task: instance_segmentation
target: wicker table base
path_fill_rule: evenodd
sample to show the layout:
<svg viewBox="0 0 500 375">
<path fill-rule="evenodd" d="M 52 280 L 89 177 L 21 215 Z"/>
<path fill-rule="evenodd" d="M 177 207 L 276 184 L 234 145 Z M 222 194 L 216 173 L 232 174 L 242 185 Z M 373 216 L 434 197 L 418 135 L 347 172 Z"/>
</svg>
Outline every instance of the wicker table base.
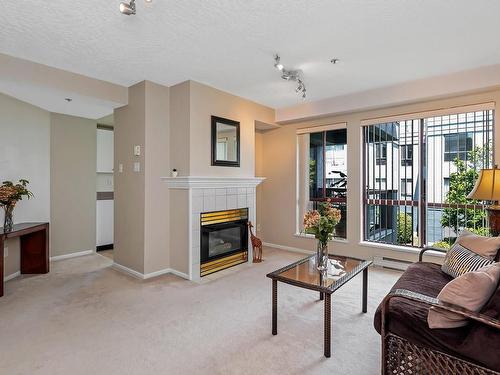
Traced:
<svg viewBox="0 0 500 375">
<path fill-rule="evenodd" d="M 351 268 L 345 274 L 335 281 L 329 280 L 327 285 L 320 276 L 319 281 L 314 278 L 314 271 L 307 276 L 308 280 L 301 281 L 288 277 L 286 272 L 304 264 L 313 258 L 309 257 L 267 275 L 272 279 L 272 334 L 277 336 L 277 316 L 278 294 L 278 281 L 307 289 L 315 290 L 319 291 L 320 300 L 324 300 L 324 356 L 328 358 L 331 356 L 331 294 L 362 271 L 363 275 L 362 313 L 367 313 L 368 266 L 372 263 L 369 261 L 356 260 L 349 258 Z"/>
</svg>

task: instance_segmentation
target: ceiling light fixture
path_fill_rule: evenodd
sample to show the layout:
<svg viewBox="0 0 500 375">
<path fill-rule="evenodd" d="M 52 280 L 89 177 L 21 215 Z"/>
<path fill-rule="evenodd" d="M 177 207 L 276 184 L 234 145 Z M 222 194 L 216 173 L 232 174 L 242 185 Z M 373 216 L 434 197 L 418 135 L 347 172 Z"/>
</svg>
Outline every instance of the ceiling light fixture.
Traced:
<svg viewBox="0 0 500 375">
<path fill-rule="evenodd" d="M 284 67 L 283 64 L 280 63 L 280 56 L 276 54 L 275 57 L 275 62 L 274 67 L 279 70 L 282 71 Z"/>
<path fill-rule="evenodd" d="M 277 53 L 274 57 L 275 62 L 274 67 L 281 72 L 281 78 L 287 81 L 297 82 L 297 86 L 295 92 L 302 95 L 302 99 L 306 99 L 306 87 L 302 77 L 303 75 L 302 70 L 291 70 L 285 69 L 284 65 L 280 61 L 280 57 Z"/>
<path fill-rule="evenodd" d="M 334 58 L 330 60 L 331 63 L 335 65 L 336 64 L 340 61 L 338 58 Z"/>
<path fill-rule="evenodd" d="M 127 15 L 135 15 L 136 13 L 136 9 L 135 0 L 130 0 L 130 3 L 122 2 L 120 4 L 119 9 L 122 14 Z"/>
</svg>

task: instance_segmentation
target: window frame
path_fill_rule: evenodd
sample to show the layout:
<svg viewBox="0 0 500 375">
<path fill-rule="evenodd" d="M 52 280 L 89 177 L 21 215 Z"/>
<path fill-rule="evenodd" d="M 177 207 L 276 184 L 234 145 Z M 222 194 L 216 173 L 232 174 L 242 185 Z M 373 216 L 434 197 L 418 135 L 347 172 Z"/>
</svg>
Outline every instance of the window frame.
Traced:
<svg viewBox="0 0 500 375">
<path fill-rule="evenodd" d="M 340 123 L 326 124 L 296 129 L 296 203 L 296 227 L 294 236 L 298 237 L 313 238 L 315 237 L 313 235 L 302 233 L 301 228 L 302 219 L 300 216 L 299 196 L 300 192 L 300 181 L 299 144 L 299 135 L 324 132 L 332 130 L 340 130 L 344 129 L 347 130 L 347 122 L 338 122 Z M 348 234 L 346 230 L 346 234 L 345 238 L 341 237 L 334 237 L 331 241 L 344 243 L 348 243 Z M 346 209 L 348 211 L 349 198 L 347 195 L 345 203 Z M 348 164 L 348 157 L 346 154 L 346 164 Z M 350 144 L 347 140 L 346 145 Z M 323 162 L 326 163 L 326 158 Z M 347 133 L 347 139 L 349 136 Z"/>
<path fill-rule="evenodd" d="M 426 146 L 423 128 L 425 119 L 436 117 L 440 117 L 449 116 L 474 112 L 486 112 L 491 111 L 491 115 L 487 121 L 491 121 L 491 152 L 493 156 L 491 162 L 495 164 L 495 141 L 497 140 L 496 133 L 496 110 L 494 102 L 484 103 L 413 113 L 361 120 L 360 127 L 361 159 L 360 178 L 361 182 L 360 191 L 362 204 L 361 208 L 360 223 L 360 244 L 373 247 L 395 248 L 402 251 L 416 251 L 426 245 L 426 220 L 425 215 L 428 209 L 427 204 L 427 199 L 421 199 L 425 196 L 426 180 L 426 176 L 423 172 L 427 161 Z M 415 144 L 406 144 L 407 147 L 411 146 L 413 157 L 417 156 L 422 162 L 418 162 L 419 166 L 419 178 L 417 182 L 419 193 L 417 198 L 417 208 L 423 207 L 422 213 L 417 214 L 418 219 L 417 222 L 420 229 L 418 246 L 411 246 L 374 241 L 368 240 L 366 229 L 368 214 L 367 209 L 369 205 L 367 202 L 367 170 L 369 162 L 367 159 L 367 149 L 365 141 L 365 128 L 372 125 L 379 125 L 393 122 L 414 121 L 419 120 L 421 127 L 418 139 L 417 149 L 415 149 Z M 413 160 L 400 158 L 400 167 L 408 167 L 402 160 Z M 466 134 L 466 138 L 470 137 L 468 131 L 461 134 Z M 375 158 L 372 163 L 378 166 Z M 467 145 L 465 153 L 469 152 Z M 444 153 L 444 141 L 443 143 L 443 155 Z M 407 152 L 404 157 L 408 157 Z"/>
</svg>

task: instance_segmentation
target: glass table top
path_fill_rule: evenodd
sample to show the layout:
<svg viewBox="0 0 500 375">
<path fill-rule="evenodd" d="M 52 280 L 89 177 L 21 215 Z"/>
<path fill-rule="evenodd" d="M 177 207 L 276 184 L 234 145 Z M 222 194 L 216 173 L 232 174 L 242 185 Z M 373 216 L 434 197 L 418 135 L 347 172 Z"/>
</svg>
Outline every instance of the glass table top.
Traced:
<svg viewBox="0 0 500 375">
<path fill-rule="evenodd" d="M 373 261 L 368 261 L 347 257 L 331 255 L 329 257 L 331 262 L 328 273 L 317 271 L 316 256 L 315 254 L 291 264 L 267 275 L 268 277 L 280 281 L 309 289 L 317 290 L 331 293 L 355 276 L 371 265 Z"/>
</svg>

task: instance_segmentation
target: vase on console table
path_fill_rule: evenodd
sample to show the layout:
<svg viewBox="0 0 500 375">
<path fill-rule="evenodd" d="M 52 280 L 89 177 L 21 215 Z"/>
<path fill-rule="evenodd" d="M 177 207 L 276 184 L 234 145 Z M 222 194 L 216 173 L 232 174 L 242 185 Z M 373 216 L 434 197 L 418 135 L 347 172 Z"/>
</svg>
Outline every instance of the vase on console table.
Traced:
<svg viewBox="0 0 500 375">
<path fill-rule="evenodd" d="M 33 198 L 33 193 L 26 188 L 30 181 L 21 178 L 17 184 L 15 184 L 11 181 L 4 181 L 0 186 L 0 205 L 4 210 L 4 224 L 3 229 L 4 233 L 7 232 L 11 232 L 13 228 L 13 211 L 18 201 L 22 200 L 24 196 L 28 199 Z"/>
<path fill-rule="evenodd" d="M 11 232 L 13 228 L 13 212 L 15 205 L 8 205 L 3 207 L 4 209 L 4 222 L 3 229 L 4 233 Z"/>
</svg>

